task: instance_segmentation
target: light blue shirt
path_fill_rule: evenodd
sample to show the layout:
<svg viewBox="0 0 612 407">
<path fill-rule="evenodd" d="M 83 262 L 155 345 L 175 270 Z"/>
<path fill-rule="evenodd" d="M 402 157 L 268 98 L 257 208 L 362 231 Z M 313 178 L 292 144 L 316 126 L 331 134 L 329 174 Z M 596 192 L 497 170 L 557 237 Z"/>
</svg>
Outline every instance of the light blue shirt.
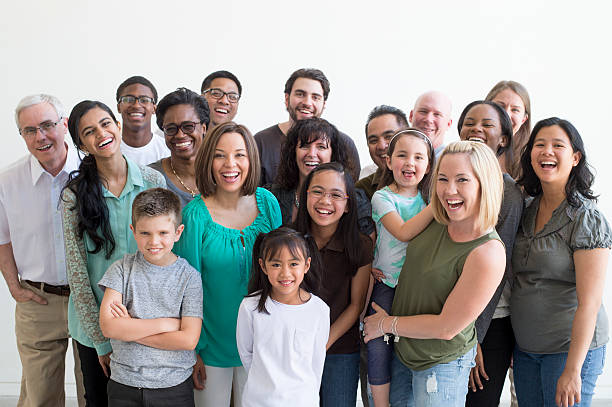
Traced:
<svg viewBox="0 0 612 407">
<path fill-rule="evenodd" d="M 372 198 L 372 218 L 376 224 L 377 238 L 372 267 L 381 270 L 385 277 L 382 282 L 390 287 L 395 287 L 404 262 L 406 250 L 408 243 L 399 241 L 385 228 L 382 222 L 382 218 L 387 214 L 394 211 L 397 212 L 404 222 L 419 213 L 426 205 L 419 191 L 416 196 L 408 198 L 394 192 L 387 186 L 380 190 L 376 191 Z"/>
</svg>

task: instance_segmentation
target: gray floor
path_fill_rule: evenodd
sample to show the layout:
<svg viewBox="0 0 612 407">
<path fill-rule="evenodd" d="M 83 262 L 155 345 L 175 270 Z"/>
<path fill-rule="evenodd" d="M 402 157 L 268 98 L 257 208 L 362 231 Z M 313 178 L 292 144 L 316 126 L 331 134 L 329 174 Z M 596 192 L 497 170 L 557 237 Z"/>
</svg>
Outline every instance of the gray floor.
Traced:
<svg viewBox="0 0 612 407">
<path fill-rule="evenodd" d="M 13 397 L 4 397 L 0 396 L 0 407 L 12 407 L 16 406 L 17 398 Z M 608 407 L 612 406 L 612 400 L 594 400 L 591 405 L 591 407 Z M 66 407 L 77 407 L 76 399 L 72 398 L 69 398 L 66 403 Z M 509 403 L 506 404 L 502 403 L 499 407 L 505 407 L 509 406 Z M 358 402 L 358 406 L 361 407 L 362 406 L 361 402 Z"/>
</svg>

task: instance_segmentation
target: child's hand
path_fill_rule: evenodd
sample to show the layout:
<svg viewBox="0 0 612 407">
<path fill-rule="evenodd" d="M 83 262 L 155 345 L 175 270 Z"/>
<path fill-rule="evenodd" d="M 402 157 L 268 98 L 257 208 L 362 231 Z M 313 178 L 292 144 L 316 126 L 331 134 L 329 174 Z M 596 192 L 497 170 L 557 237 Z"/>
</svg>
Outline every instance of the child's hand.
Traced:
<svg viewBox="0 0 612 407">
<path fill-rule="evenodd" d="M 193 368 L 192 376 L 194 384 L 194 388 L 198 390 L 203 390 L 205 387 L 206 375 L 204 363 L 199 354 L 196 354 L 197 358 L 196 363 Z"/>
<path fill-rule="evenodd" d="M 114 302 L 110 304 L 110 309 L 111 315 L 115 318 L 131 318 L 126 307 L 121 303 L 119 302 Z"/>
<path fill-rule="evenodd" d="M 385 277 L 382 271 L 379 269 L 372 267 L 371 272 L 375 280 L 379 282 Z"/>
</svg>

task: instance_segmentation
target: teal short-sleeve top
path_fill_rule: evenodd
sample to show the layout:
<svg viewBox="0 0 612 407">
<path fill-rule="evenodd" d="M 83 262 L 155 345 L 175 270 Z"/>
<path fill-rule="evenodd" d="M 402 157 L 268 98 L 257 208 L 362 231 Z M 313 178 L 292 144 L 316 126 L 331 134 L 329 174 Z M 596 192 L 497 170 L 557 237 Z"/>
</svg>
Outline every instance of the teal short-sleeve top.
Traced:
<svg viewBox="0 0 612 407">
<path fill-rule="evenodd" d="M 241 230 L 227 228 L 213 221 L 204 201 L 198 196 L 183 208 L 183 223 L 185 227 L 181 238 L 174 247 L 174 252 L 188 261 L 201 274 L 203 290 L 203 323 L 200 337 L 196 350 L 206 365 L 218 367 L 233 367 L 241 365 L 236 343 L 236 324 L 239 306 L 247 291 L 247 286 L 252 263 L 252 251 L 255 240 L 260 233 L 266 233 L 280 226 L 282 221 L 279 205 L 273 194 L 262 188 L 257 188 L 255 195 L 259 213 L 252 224 Z"/>
</svg>

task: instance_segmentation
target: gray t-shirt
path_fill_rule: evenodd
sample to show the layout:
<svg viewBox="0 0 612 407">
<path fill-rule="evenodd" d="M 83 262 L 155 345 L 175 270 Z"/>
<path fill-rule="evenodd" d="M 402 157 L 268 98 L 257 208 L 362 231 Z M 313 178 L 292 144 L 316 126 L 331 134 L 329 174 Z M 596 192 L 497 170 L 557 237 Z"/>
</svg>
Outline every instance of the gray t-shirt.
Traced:
<svg viewBox="0 0 612 407">
<path fill-rule="evenodd" d="M 576 289 L 576 272 L 573 257 L 575 251 L 599 248 L 610 248 L 612 244 L 612 232 L 608 223 L 593 201 L 585 198 L 578 194 L 579 207 L 571 207 L 566 200 L 554 210 L 550 219 L 539 232 L 534 232 L 537 213 L 541 196 L 536 197 L 525 209 L 516 239 L 512 259 L 512 263 L 515 279 L 511 296 L 511 319 L 518 347 L 525 352 L 544 354 L 568 352 L 571 340 L 571 329 L 578 303 Z M 608 340 L 608 320 L 602 303 L 597 316 L 595 329 L 589 349 L 595 349 L 605 344 Z"/>
<path fill-rule="evenodd" d="M 126 307 L 131 317 L 141 319 L 194 317 L 202 318 L 203 300 L 201 278 L 198 272 L 183 258 L 178 258 L 173 264 L 163 267 L 154 265 L 146 261 L 141 253 L 127 254 L 121 259 L 112 264 L 98 284 L 103 288 L 107 287 L 122 293 L 122 302 Z M 191 375 L 196 359 L 194 351 L 175 351 L 158 349 L 133 342 L 127 342 L 110 339 L 113 350 L 111 357 L 111 379 L 125 385 L 144 388 L 165 388 L 174 386 L 183 382 Z"/>
</svg>

